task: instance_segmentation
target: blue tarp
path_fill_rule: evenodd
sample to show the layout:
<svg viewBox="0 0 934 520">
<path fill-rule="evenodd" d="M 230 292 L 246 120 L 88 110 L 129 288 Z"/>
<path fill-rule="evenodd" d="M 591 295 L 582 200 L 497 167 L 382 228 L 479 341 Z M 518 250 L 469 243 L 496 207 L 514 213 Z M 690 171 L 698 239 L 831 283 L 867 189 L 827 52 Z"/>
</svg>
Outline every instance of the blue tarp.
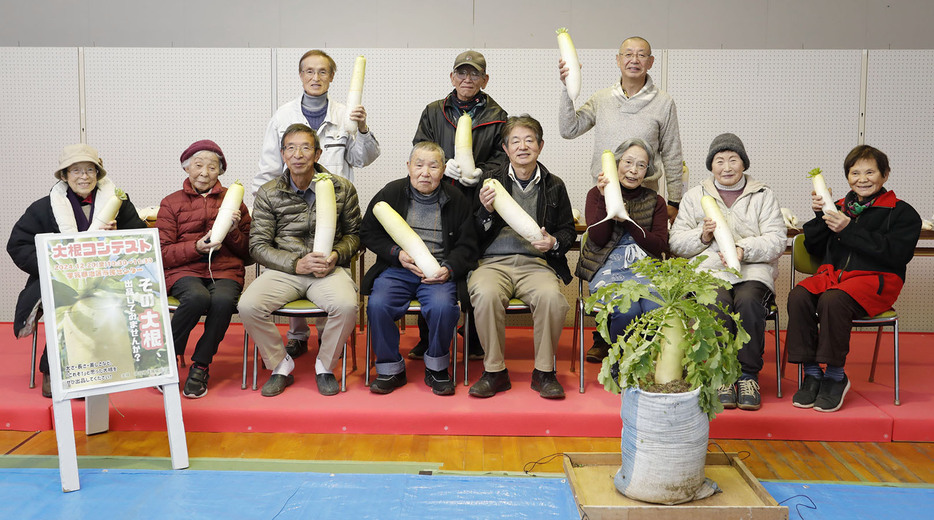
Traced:
<svg viewBox="0 0 934 520">
<path fill-rule="evenodd" d="M 763 486 L 775 500 L 789 508 L 789 520 L 901 520 L 934 518 L 934 487 L 902 487 L 821 483 L 763 482 Z"/>
</svg>

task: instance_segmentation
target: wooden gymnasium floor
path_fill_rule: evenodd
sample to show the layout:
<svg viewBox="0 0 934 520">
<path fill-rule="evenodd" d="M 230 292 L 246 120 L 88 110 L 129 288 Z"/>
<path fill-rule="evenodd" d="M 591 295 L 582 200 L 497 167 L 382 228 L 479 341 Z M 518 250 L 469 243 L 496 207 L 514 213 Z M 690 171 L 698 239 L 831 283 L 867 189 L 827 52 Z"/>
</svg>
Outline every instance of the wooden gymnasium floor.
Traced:
<svg viewBox="0 0 934 520">
<path fill-rule="evenodd" d="M 521 472 L 527 464 L 558 452 L 610 452 L 619 450 L 619 439 L 610 438 L 552 437 L 511 437 L 252 433 L 211 433 L 187 432 L 189 457 L 197 458 L 293 459 L 297 460 L 435 462 L 443 464 L 444 471 L 501 472 Z M 749 453 L 744 461 L 757 478 L 771 480 L 815 481 L 869 483 L 934 484 L 934 443 L 889 442 L 885 443 L 713 440 L 722 450 Z M 88 437 L 82 432 L 76 432 L 77 454 L 83 456 L 170 457 L 165 432 L 124 431 L 106 433 Z M 54 432 L 0 431 L 0 452 L 9 455 L 55 455 L 57 451 Z M 561 473 L 561 457 L 555 457 L 549 462 L 536 466 L 534 472 Z"/>
</svg>

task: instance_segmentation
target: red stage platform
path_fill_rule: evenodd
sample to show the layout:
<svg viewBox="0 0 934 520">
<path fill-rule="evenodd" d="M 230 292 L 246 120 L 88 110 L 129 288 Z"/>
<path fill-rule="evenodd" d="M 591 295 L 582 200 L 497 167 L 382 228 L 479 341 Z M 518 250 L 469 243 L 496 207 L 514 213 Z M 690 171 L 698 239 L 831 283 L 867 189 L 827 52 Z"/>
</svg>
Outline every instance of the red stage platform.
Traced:
<svg viewBox="0 0 934 520">
<path fill-rule="evenodd" d="M 317 394 L 313 375 L 314 353 L 297 360 L 296 383 L 280 396 L 265 399 L 257 391 L 241 390 L 242 328 L 233 323 L 212 367 L 208 396 L 198 400 L 182 399 L 185 427 L 189 431 L 423 434 L 616 437 L 621 427 L 618 396 L 605 392 L 596 380 L 598 365 L 588 364 L 586 394 L 577 392 L 577 373 L 569 373 L 571 329 L 566 329 L 561 337 L 558 371 L 568 397 L 561 401 L 546 401 L 530 390 L 532 331 L 526 328 L 510 328 L 507 363 L 514 388 L 489 399 L 470 398 L 459 380 L 456 396 L 434 396 L 423 382 L 424 365 L 419 361 L 408 361 L 409 384 L 389 395 L 373 395 L 364 385 L 364 335 L 358 336 L 358 371 L 348 375 L 348 392 L 327 398 Z M 784 399 L 775 398 L 774 352 L 767 349 L 765 368 L 760 376 L 764 407 L 756 412 L 733 410 L 722 413 L 711 424 L 711 438 L 772 439 L 885 442 L 890 441 L 934 441 L 934 394 L 924 382 L 934 370 L 934 353 L 928 347 L 931 334 L 901 333 L 901 406 L 894 406 L 891 334 L 885 335 L 875 383 L 867 382 L 874 333 L 855 332 L 847 372 L 854 384 L 841 410 L 832 414 L 794 408 L 790 401 L 796 384 L 794 366 L 784 382 Z M 51 430 L 51 400 L 42 398 L 38 389 L 28 389 L 29 340 L 14 340 L 5 333 L 0 349 L 0 430 Z M 154 389 L 111 394 L 111 430 L 165 430 L 161 395 Z M 83 430 L 83 401 L 74 401 L 75 427 Z M 415 327 L 401 337 L 404 352 L 415 343 Z M 482 374 L 482 363 L 476 360 L 470 364 L 472 383 Z M 260 385 L 270 376 L 268 371 L 260 370 Z M 200 327 L 192 333 L 192 343 L 200 334 Z M 1 326 L 8 332 L 12 328 L 8 323 Z"/>
</svg>

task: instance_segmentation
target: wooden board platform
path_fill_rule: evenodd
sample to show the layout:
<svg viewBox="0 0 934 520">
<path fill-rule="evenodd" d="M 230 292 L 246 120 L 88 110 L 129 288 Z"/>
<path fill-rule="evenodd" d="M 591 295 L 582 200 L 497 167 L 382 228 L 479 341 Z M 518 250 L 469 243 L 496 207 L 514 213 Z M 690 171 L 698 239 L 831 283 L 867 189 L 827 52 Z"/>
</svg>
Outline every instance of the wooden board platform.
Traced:
<svg viewBox="0 0 934 520">
<path fill-rule="evenodd" d="M 620 466 L 620 453 L 567 453 L 564 463 L 564 468 L 579 508 L 591 520 L 617 519 L 626 520 L 643 520 L 663 518 L 669 520 L 788 520 L 788 508 L 777 504 L 756 479 L 735 453 L 707 453 L 706 477 L 715 481 L 723 491 L 705 499 L 673 506 L 646 503 L 628 498 L 618 492 L 613 483 L 613 478 Z"/>
</svg>

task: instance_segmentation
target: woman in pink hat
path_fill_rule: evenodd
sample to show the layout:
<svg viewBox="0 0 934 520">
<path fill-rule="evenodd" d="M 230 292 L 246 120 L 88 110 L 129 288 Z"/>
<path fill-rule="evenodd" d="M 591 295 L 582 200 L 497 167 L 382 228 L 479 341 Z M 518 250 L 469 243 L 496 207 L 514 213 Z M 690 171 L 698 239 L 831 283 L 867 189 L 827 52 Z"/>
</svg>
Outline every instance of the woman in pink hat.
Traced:
<svg viewBox="0 0 934 520">
<path fill-rule="evenodd" d="M 97 150 L 85 144 L 75 144 L 64 147 L 60 156 L 60 164 L 53 174 L 58 181 L 52 188 L 49 195 L 34 202 L 14 226 L 7 245 L 7 250 L 16 265 L 29 275 L 26 285 L 19 296 L 16 307 L 14 323 L 14 332 L 19 339 L 32 334 L 42 310 L 37 256 L 34 238 L 39 233 L 74 233 L 88 230 L 97 210 L 106 207 L 108 202 L 117 196 L 115 185 L 108 178 Z M 140 228 L 146 227 L 128 197 L 122 204 L 116 218 L 103 226 L 104 230 Z M 43 350 L 39 367 L 42 377 L 42 395 L 51 398 L 50 373 L 47 351 Z"/>
<path fill-rule="evenodd" d="M 182 189 L 164 198 L 161 203 L 156 224 L 159 229 L 166 287 L 180 303 L 171 321 L 176 355 L 184 356 L 190 332 L 203 314 L 206 318 L 203 332 L 192 355 L 189 373 L 181 394 L 195 400 L 206 395 L 210 364 L 235 312 L 244 281 L 245 263 L 252 263 L 249 253 L 249 233 L 251 218 L 245 205 L 241 202 L 239 210 L 233 213 L 231 229 L 223 240 L 213 243 L 209 242 L 212 228 L 227 190 L 217 179 L 228 167 L 221 148 L 211 140 L 200 140 L 188 147 L 180 157 L 182 168 L 187 174 Z M 215 248 L 209 262 L 208 253 Z"/>
</svg>

